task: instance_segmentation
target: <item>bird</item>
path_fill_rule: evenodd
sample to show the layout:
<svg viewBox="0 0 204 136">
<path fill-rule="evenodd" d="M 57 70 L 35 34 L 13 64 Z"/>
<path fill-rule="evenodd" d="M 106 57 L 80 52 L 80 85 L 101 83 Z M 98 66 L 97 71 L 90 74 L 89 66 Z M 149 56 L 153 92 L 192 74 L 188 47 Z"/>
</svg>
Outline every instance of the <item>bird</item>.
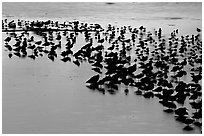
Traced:
<svg viewBox="0 0 204 136">
<path fill-rule="evenodd" d="M 128 75 L 129 74 L 131 74 L 137 70 L 137 65 L 135 64 L 127 68 Z"/>
<path fill-rule="evenodd" d="M 194 127 L 190 126 L 194 121 L 194 119 L 187 117 L 189 118 L 187 118 L 182 122 L 187 125 L 182 129 L 189 131 L 189 130 L 193 130 L 193 128 Z"/>
<path fill-rule="evenodd" d="M 58 34 L 56 40 L 61 40 L 61 36 L 62 35 Z"/>
<path fill-rule="evenodd" d="M 12 47 L 10 45 L 6 44 L 5 47 L 10 51 L 12 51 Z"/>
<path fill-rule="evenodd" d="M 100 39 L 99 38 L 98 43 L 102 43 L 100 44 L 104 43 L 105 39 L 103 38 L 104 39 Z"/>
<path fill-rule="evenodd" d="M 139 79 L 145 76 L 144 75 L 144 74 L 142 72 L 138 74 L 133 77 Z"/>
<path fill-rule="evenodd" d="M 190 131 L 194 129 L 192 126 L 187 125 L 187 126 L 184 127 L 183 130 L 188 131 Z"/>
<path fill-rule="evenodd" d="M 201 110 L 198 111 L 193 113 L 193 114 L 192 118 L 197 119 L 203 118 L 202 117 L 202 113 L 200 112 Z"/>
<path fill-rule="evenodd" d="M 77 59 L 74 61 L 72 61 L 73 63 L 79 67 L 80 65 L 79 61 Z"/>
<path fill-rule="evenodd" d="M 175 72 L 182 69 L 182 67 L 177 65 L 178 66 L 174 66 L 171 71 L 171 72 Z"/>
<path fill-rule="evenodd" d="M 42 42 L 43 41 L 36 41 L 35 44 L 40 45 Z"/>
<path fill-rule="evenodd" d="M 28 38 L 28 42 L 33 42 L 34 40 L 34 36 L 30 36 L 32 37 L 29 39 Z"/>
<path fill-rule="evenodd" d="M 201 32 L 201 29 L 197 28 L 197 32 Z"/>
<path fill-rule="evenodd" d="M 28 57 L 34 60 L 35 60 L 36 56 L 32 54 L 33 55 L 28 55 Z"/>
<path fill-rule="evenodd" d="M 100 68 L 95 67 L 91 69 L 100 74 L 102 74 L 101 70 L 100 69 Z"/>
<path fill-rule="evenodd" d="M 92 64 L 92 66 L 97 67 L 101 69 L 103 68 L 103 65 L 100 63 L 102 62 L 96 61 L 96 63 Z"/>
<path fill-rule="evenodd" d="M 194 101 L 199 97 L 197 92 L 195 93 L 191 92 L 193 93 L 189 98 L 189 100 L 193 100 Z"/>
<path fill-rule="evenodd" d="M 176 109 L 177 107 L 175 103 L 173 102 L 165 101 L 161 104 L 164 104 L 162 105 L 170 109 Z"/>
<path fill-rule="evenodd" d="M 190 104 L 192 107 L 192 108 L 197 110 L 202 108 L 202 101 L 197 101 L 199 102 L 190 102 Z"/>
<path fill-rule="evenodd" d="M 95 75 L 85 82 L 88 83 L 92 83 L 90 84 L 94 83 L 97 83 L 100 77 L 100 75 L 99 74 Z"/>
<path fill-rule="evenodd" d="M 11 37 L 7 37 L 7 38 L 3 40 L 7 43 L 11 41 Z"/>
<path fill-rule="evenodd" d="M 67 56 L 63 58 L 60 60 L 64 62 L 71 61 L 71 58 Z"/>
<path fill-rule="evenodd" d="M 146 92 L 142 95 L 146 98 L 148 98 L 152 97 L 153 98 L 154 96 L 153 92 L 149 91 L 150 92 Z"/>
<path fill-rule="evenodd" d="M 19 52 L 14 52 L 14 56 L 15 55 L 19 57 L 21 57 L 21 53 Z"/>
<path fill-rule="evenodd" d="M 126 88 L 124 91 L 126 96 L 129 92 L 129 89 Z"/>
<path fill-rule="evenodd" d="M 193 124 L 198 127 L 202 127 L 202 122 L 197 121 L 196 120 Z"/>
<path fill-rule="evenodd" d="M 55 58 L 54 55 L 52 55 L 48 54 L 48 58 L 53 61 L 54 61 Z"/>
<path fill-rule="evenodd" d="M 31 45 L 27 47 L 28 49 L 32 49 L 32 50 L 36 48 L 35 44 Z"/>
<path fill-rule="evenodd" d="M 187 75 L 187 72 L 183 70 L 179 71 L 175 76 L 175 77 L 179 77 L 179 78 L 185 75 Z"/>
<path fill-rule="evenodd" d="M 180 107 L 175 110 L 175 114 L 178 116 L 183 116 L 188 115 L 188 111 L 187 113 L 188 109 L 185 107 Z"/>
<path fill-rule="evenodd" d="M 115 47 L 115 45 L 113 45 L 106 50 L 113 50 Z"/>
<path fill-rule="evenodd" d="M 193 74 L 195 73 L 190 73 L 192 78 L 192 81 L 196 83 L 200 82 L 198 81 L 202 79 L 202 75 L 198 74 L 198 75 Z"/>
<path fill-rule="evenodd" d="M 162 110 L 167 113 L 173 113 L 175 111 L 172 109 L 169 108 Z"/>
<path fill-rule="evenodd" d="M 161 93 L 162 92 L 162 88 L 163 87 L 159 86 L 154 89 L 152 91 L 157 93 Z"/>
</svg>

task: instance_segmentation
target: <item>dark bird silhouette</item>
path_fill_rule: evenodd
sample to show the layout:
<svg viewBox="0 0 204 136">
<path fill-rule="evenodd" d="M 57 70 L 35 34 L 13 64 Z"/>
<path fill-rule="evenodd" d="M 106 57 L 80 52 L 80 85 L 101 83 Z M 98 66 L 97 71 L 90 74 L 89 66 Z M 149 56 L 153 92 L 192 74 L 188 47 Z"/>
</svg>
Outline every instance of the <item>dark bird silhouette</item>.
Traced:
<svg viewBox="0 0 204 136">
<path fill-rule="evenodd" d="M 184 123 L 185 119 L 186 121 L 187 116 L 186 115 L 182 115 L 180 116 L 174 116 L 176 117 L 176 121 L 180 121 L 178 122 Z"/>
<path fill-rule="evenodd" d="M 28 55 L 28 57 L 34 60 L 35 60 L 36 56 L 32 54 L 33 55 Z"/>
<path fill-rule="evenodd" d="M 146 98 L 148 98 L 152 97 L 153 98 L 154 97 L 154 93 L 150 91 L 148 92 L 146 92 L 142 95 Z"/>
<path fill-rule="evenodd" d="M 164 104 L 162 105 L 170 109 L 174 109 L 177 108 L 176 104 L 173 102 L 165 101 L 161 104 Z"/>
<path fill-rule="evenodd" d="M 138 90 L 134 92 L 136 95 L 142 95 L 143 94 L 141 90 Z"/>
<path fill-rule="evenodd" d="M 179 78 L 185 75 L 187 75 L 187 72 L 183 70 L 179 71 L 175 76 L 175 77 L 179 77 Z"/>
<path fill-rule="evenodd" d="M 77 60 L 73 61 L 73 63 L 79 67 L 80 66 L 80 62 Z"/>
<path fill-rule="evenodd" d="M 58 34 L 56 40 L 61 40 L 61 36 L 62 35 Z"/>
<path fill-rule="evenodd" d="M 198 111 L 191 113 L 193 114 L 192 118 L 197 120 L 202 118 L 202 109 L 199 109 Z"/>
<path fill-rule="evenodd" d="M 96 63 L 92 64 L 92 66 L 97 67 L 101 69 L 103 68 L 103 64 L 102 66 L 101 62 L 97 61 Z"/>
<path fill-rule="evenodd" d="M 21 57 L 21 53 L 19 52 L 14 52 L 14 56 L 15 55 L 19 57 Z"/>
<path fill-rule="evenodd" d="M 55 58 L 55 56 L 53 55 L 48 54 L 48 58 L 54 62 Z"/>
<path fill-rule="evenodd" d="M 67 56 L 63 58 L 60 60 L 64 62 L 71 61 L 71 58 Z"/>
<path fill-rule="evenodd" d="M 195 73 L 190 73 L 192 78 L 193 78 L 192 81 L 196 83 L 200 82 L 198 81 L 202 79 L 202 75 L 198 74 L 198 75 L 193 74 Z"/>
<path fill-rule="evenodd" d="M 31 49 L 32 49 L 32 50 L 36 48 L 35 44 L 33 45 L 31 45 L 26 48 Z"/>
<path fill-rule="evenodd" d="M 12 51 L 12 47 L 10 45 L 6 44 L 5 47 L 10 51 Z"/>
<path fill-rule="evenodd" d="M 10 58 L 14 55 L 11 53 L 9 53 L 8 56 Z"/>
<path fill-rule="evenodd" d="M 196 121 L 195 120 L 194 125 L 198 127 L 202 127 L 202 122 Z"/>
<path fill-rule="evenodd" d="M 174 72 L 175 72 L 182 69 L 182 67 L 177 65 L 178 66 L 174 66 L 171 71 Z"/>
<path fill-rule="evenodd" d="M 95 83 L 97 83 L 100 77 L 99 73 L 98 75 L 96 75 L 92 77 L 88 80 L 87 79 L 86 83 L 92 83 L 90 84 Z"/>
<path fill-rule="evenodd" d="M 33 42 L 34 40 L 34 36 L 30 36 L 32 37 L 29 39 L 28 38 L 28 42 Z"/>
<path fill-rule="evenodd" d="M 177 108 L 175 111 L 175 114 L 178 116 L 183 116 L 188 115 L 188 111 L 187 113 L 188 109 L 185 107 L 179 107 L 181 108 Z"/>
<path fill-rule="evenodd" d="M 189 98 L 189 100 L 191 100 L 195 101 L 199 96 L 197 92 L 191 92 L 193 93 Z"/>
<path fill-rule="evenodd" d="M 199 102 L 190 102 L 190 104 L 192 107 L 192 108 L 197 110 L 202 108 L 202 101 L 197 101 Z"/>
<path fill-rule="evenodd" d="M 36 42 L 34 43 L 38 45 L 42 44 L 42 41 L 38 41 Z"/>
<path fill-rule="evenodd" d="M 134 78 L 140 79 L 140 78 L 144 77 L 144 74 L 143 73 L 139 73 L 139 74 L 134 76 Z"/>
<path fill-rule="evenodd" d="M 162 92 L 162 88 L 163 87 L 159 86 L 154 89 L 152 91 L 157 93 L 161 93 Z"/>
<path fill-rule="evenodd" d="M 65 57 L 69 55 L 68 51 L 62 51 L 61 54 L 61 56 Z"/>
<path fill-rule="evenodd" d="M 128 75 L 129 74 L 131 74 L 136 71 L 137 67 L 137 65 L 135 64 L 127 68 Z"/>
<path fill-rule="evenodd" d="M 103 39 L 105 38 L 98 40 L 98 43 L 102 43 L 100 44 L 104 43 L 105 40 Z"/>
<path fill-rule="evenodd" d="M 115 47 L 115 45 L 113 45 L 106 50 L 113 50 Z"/>
<path fill-rule="evenodd" d="M 184 127 L 183 130 L 188 131 L 194 130 L 193 129 L 193 127 L 188 125 Z"/>
<path fill-rule="evenodd" d="M 97 68 L 92 68 L 92 70 L 94 70 L 96 72 L 100 74 L 102 74 L 101 70 L 100 69 L 100 68 L 95 67 Z"/>
<path fill-rule="evenodd" d="M 7 38 L 3 40 L 7 43 L 11 41 L 11 37 L 7 37 Z"/>
<path fill-rule="evenodd" d="M 124 91 L 126 96 L 129 92 L 129 89 L 125 89 Z"/>
<path fill-rule="evenodd" d="M 186 101 L 187 94 L 184 94 L 186 93 L 179 91 L 181 92 L 178 92 L 175 96 L 177 97 L 176 100 L 177 103 L 184 105 L 185 99 Z"/>
<path fill-rule="evenodd" d="M 187 125 L 182 129 L 189 131 L 194 129 L 192 128 L 194 127 L 190 126 L 194 121 L 195 120 L 191 118 L 187 118 L 182 122 L 185 124 Z"/>
<path fill-rule="evenodd" d="M 201 29 L 197 28 L 197 32 L 201 32 Z"/>
</svg>

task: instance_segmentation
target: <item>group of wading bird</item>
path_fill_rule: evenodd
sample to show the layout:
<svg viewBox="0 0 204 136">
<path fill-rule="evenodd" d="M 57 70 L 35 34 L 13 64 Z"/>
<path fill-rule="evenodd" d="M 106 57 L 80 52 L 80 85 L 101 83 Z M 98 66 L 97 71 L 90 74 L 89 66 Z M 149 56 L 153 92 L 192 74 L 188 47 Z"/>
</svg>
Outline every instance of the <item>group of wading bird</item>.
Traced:
<svg viewBox="0 0 204 136">
<path fill-rule="evenodd" d="M 161 27 L 153 32 L 147 32 L 145 27 L 134 28 L 130 26 L 116 27 L 108 24 L 107 29 L 103 29 L 100 24 L 94 24 L 80 23 L 79 21 L 65 22 L 61 24 L 57 21 L 29 21 L 19 20 L 15 24 L 15 20 L 9 22 L 6 18 L 2 23 L 3 32 L 6 32 L 5 44 L 4 46 L 8 52 L 9 59 L 15 55 L 16 56 L 22 58 L 28 57 L 34 60 L 38 57 L 46 56 L 53 61 L 60 55 L 56 54 L 60 51 L 61 61 L 66 62 L 72 62 L 79 67 L 84 62 L 90 63 L 93 71 L 98 73 L 86 81 L 88 88 L 99 92 L 105 95 L 107 93 L 113 95 L 122 90 L 127 96 L 133 89 L 135 95 L 140 95 L 147 99 L 149 98 L 158 97 L 160 102 L 164 107 L 164 112 L 173 113 L 176 120 L 185 124 L 184 130 L 193 130 L 195 126 L 201 128 L 202 124 L 202 91 L 201 87 L 202 71 L 202 49 L 201 30 L 197 27 L 197 34 L 195 35 L 178 36 L 178 29 L 173 31 L 168 38 L 163 35 Z M 74 52 L 73 49 L 77 44 L 78 36 L 83 34 L 86 44 L 80 47 L 80 49 Z M 34 36 L 38 36 L 38 40 L 36 40 Z M 122 85 L 124 89 L 120 89 Z"/>
</svg>

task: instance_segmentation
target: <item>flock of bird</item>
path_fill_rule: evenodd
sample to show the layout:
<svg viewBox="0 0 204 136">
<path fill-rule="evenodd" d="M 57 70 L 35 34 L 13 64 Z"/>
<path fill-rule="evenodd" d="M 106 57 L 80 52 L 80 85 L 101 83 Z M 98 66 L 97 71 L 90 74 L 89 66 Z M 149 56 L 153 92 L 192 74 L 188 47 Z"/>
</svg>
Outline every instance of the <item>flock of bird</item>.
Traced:
<svg viewBox="0 0 204 136">
<path fill-rule="evenodd" d="M 198 27 L 196 35 L 177 36 L 179 35 L 178 29 L 173 31 L 168 38 L 163 35 L 161 28 L 152 32 L 148 31 L 142 26 L 135 28 L 128 26 L 116 27 L 108 24 L 106 30 L 99 24 L 94 24 L 80 23 L 79 21 L 65 22 L 61 24 L 57 21 L 55 22 L 50 20 L 46 21 L 30 21 L 18 20 L 16 24 L 14 20 L 9 21 L 5 18 L 2 22 L 2 28 L 6 35 L 4 48 L 8 51 L 8 58 L 15 56 L 22 58 L 28 57 L 34 60 L 38 57 L 46 56 L 53 62 L 57 57 L 61 57 L 61 61 L 66 62 L 72 62 L 79 67 L 83 63 L 89 63 L 96 74 L 86 81 L 86 86 L 92 90 L 96 90 L 104 95 L 108 93 L 112 95 L 122 91 L 127 95 L 133 90 L 135 95 L 140 95 L 147 99 L 157 97 L 159 101 L 164 107 L 164 112 L 170 113 L 174 114 L 176 120 L 185 124 L 184 130 L 193 130 L 195 126 L 201 128 L 202 124 L 202 91 L 201 87 L 202 73 L 202 48 L 201 31 Z M 75 52 L 74 49 L 80 36 L 83 36 L 86 44 L 82 46 Z M 186 105 L 190 105 L 188 108 Z"/>
</svg>

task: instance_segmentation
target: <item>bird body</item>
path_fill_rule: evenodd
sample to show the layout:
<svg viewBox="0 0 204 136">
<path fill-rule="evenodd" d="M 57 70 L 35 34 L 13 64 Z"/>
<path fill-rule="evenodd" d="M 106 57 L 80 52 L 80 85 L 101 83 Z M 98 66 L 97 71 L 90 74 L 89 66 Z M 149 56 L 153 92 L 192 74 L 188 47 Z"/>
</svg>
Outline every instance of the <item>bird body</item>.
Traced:
<svg viewBox="0 0 204 136">
<path fill-rule="evenodd" d="M 35 44 L 39 45 L 43 42 L 42 41 L 39 41 L 35 42 Z"/>
<path fill-rule="evenodd" d="M 80 64 L 78 60 L 76 60 L 72 62 L 74 63 L 74 64 L 78 66 L 80 66 Z"/>
<path fill-rule="evenodd" d="M 94 76 L 90 78 L 90 79 L 85 82 L 88 83 L 92 83 L 90 84 L 94 83 L 97 83 L 99 79 L 100 75 L 99 77 L 99 74 L 98 74 Z"/>
<path fill-rule="evenodd" d="M 96 67 L 91 69 L 100 74 L 102 74 L 101 70 L 99 70 L 101 69 Z"/>
<path fill-rule="evenodd" d="M 148 98 L 152 97 L 153 99 L 154 95 L 153 92 L 146 92 L 142 95 L 146 98 Z"/>
<path fill-rule="evenodd" d="M 129 89 L 125 89 L 124 91 L 126 96 L 129 92 Z"/>
<path fill-rule="evenodd" d="M 11 37 L 7 37 L 7 38 L 3 40 L 8 43 L 10 40 L 11 42 Z"/>
<path fill-rule="evenodd" d="M 181 108 L 177 108 L 175 111 L 175 114 L 179 116 L 183 116 L 188 115 L 188 111 L 187 113 L 188 109 L 185 107 L 179 107 Z"/>
<path fill-rule="evenodd" d="M 140 90 L 138 90 L 134 92 L 136 95 L 142 95 L 142 91 Z"/>
</svg>

